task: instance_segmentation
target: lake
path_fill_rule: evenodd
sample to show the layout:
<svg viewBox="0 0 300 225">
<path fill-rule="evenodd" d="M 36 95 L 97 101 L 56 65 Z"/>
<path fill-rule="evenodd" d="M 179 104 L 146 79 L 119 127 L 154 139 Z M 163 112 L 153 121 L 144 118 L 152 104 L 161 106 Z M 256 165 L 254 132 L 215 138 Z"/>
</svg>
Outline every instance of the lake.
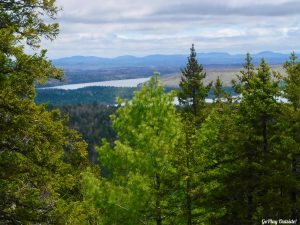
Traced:
<svg viewBox="0 0 300 225">
<path fill-rule="evenodd" d="M 57 86 L 41 88 L 39 89 L 55 89 L 70 90 L 74 90 L 82 88 L 95 86 L 114 87 L 136 87 L 140 84 L 150 80 L 150 77 L 146 78 L 129 79 L 117 80 L 106 81 L 96 82 L 83 83 L 75 84 L 70 84 Z"/>
</svg>

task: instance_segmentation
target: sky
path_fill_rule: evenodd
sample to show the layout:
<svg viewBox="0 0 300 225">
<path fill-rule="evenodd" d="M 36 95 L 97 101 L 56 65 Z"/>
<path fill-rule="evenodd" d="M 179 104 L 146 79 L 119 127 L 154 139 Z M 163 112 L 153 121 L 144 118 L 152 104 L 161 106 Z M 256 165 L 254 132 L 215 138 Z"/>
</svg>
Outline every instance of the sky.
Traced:
<svg viewBox="0 0 300 225">
<path fill-rule="evenodd" d="M 58 15 L 57 21 L 60 25 L 60 34 L 53 42 L 43 41 L 43 47 L 47 49 L 49 58 L 57 58 L 78 55 L 108 57 L 114 57 L 122 55 L 128 55 L 143 56 L 153 54 L 187 54 L 193 42 L 197 52 L 213 52 L 244 53 L 248 52 L 255 53 L 263 51 L 272 51 L 286 53 L 293 51 L 300 52 L 300 0 L 83 0 L 57 0 L 57 5 L 62 8 Z"/>
</svg>

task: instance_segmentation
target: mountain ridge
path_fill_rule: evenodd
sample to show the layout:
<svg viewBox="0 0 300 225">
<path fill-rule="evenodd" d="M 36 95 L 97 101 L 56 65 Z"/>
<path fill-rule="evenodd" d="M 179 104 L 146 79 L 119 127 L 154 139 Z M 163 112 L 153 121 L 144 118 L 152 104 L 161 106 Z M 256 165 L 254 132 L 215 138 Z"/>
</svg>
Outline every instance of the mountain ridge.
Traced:
<svg viewBox="0 0 300 225">
<path fill-rule="evenodd" d="M 157 67 L 158 69 L 161 67 L 177 67 L 183 68 L 186 64 L 188 55 L 180 54 L 169 54 L 171 55 L 163 54 L 154 54 L 140 57 L 131 55 L 124 55 L 112 58 L 99 57 L 95 56 L 80 56 L 80 55 L 55 59 L 51 60 L 56 66 L 61 67 L 65 69 L 82 69 L 86 70 L 90 69 L 111 68 L 134 67 Z M 199 62 L 204 65 L 237 65 L 241 66 L 244 62 L 245 56 L 247 54 L 232 54 L 224 52 L 210 52 L 206 53 L 198 53 L 197 58 Z M 282 64 L 289 59 L 289 54 L 267 51 L 263 51 L 252 55 L 254 65 L 260 62 L 261 58 L 265 58 L 270 65 Z"/>
</svg>

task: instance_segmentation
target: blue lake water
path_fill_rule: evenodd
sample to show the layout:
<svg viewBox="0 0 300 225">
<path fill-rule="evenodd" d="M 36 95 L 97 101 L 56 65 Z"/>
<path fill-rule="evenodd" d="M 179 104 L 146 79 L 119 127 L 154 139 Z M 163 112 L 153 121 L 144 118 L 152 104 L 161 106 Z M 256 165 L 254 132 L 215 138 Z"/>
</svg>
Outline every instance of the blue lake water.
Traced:
<svg viewBox="0 0 300 225">
<path fill-rule="evenodd" d="M 55 89 L 70 90 L 74 90 L 82 88 L 95 86 L 110 87 L 136 87 L 141 84 L 150 80 L 150 76 L 146 78 L 127 79 L 117 80 L 106 81 L 96 82 L 82 83 L 76 84 L 72 84 L 49 87 L 41 88 L 39 89 Z M 276 97 L 275 99 L 279 102 L 286 103 L 288 102 L 286 98 L 282 97 Z M 205 101 L 208 103 L 212 103 L 213 99 L 206 98 Z M 179 103 L 177 98 L 174 99 L 174 104 L 178 106 Z M 242 98 L 241 94 L 239 97 Z M 226 101 L 225 98 L 224 101 Z"/>
<path fill-rule="evenodd" d="M 42 89 L 55 89 L 70 90 L 74 90 L 82 88 L 95 86 L 112 87 L 136 87 L 140 84 L 150 80 L 150 77 L 146 78 L 129 79 L 117 80 L 106 81 L 96 82 L 83 83 L 75 84 L 62 85 L 58 86 L 41 88 Z"/>
</svg>

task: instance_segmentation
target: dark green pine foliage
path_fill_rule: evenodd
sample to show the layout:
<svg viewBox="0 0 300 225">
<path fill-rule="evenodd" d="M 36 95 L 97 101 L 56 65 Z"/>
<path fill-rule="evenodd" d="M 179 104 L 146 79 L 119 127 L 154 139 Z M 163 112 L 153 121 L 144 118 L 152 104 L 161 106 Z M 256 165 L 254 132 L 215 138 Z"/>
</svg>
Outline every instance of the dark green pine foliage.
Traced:
<svg viewBox="0 0 300 225">
<path fill-rule="evenodd" d="M 290 61 L 287 61 L 284 66 L 288 76 L 284 78 L 284 80 L 286 84 L 284 91 L 285 92 L 285 96 L 290 102 L 293 106 L 294 109 L 297 110 L 300 108 L 300 63 L 297 59 L 296 53 L 292 53 L 290 57 Z"/>
<path fill-rule="evenodd" d="M 185 139 L 179 154 L 181 158 L 178 166 L 182 172 L 182 189 L 184 193 L 184 199 L 182 200 L 184 203 L 182 211 L 187 225 L 195 224 L 198 205 L 195 204 L 200 196 L 201 182 L 198 176 L 197 177 L 198 163 L 196 159 L 196 155 L 199 154 L 199 150 L 194 144 L 196 130 L 200 127 L 207 114 L 207 109 L 205 101 L 212 84 L 211 83 L 206 86 L 204 83 L 204 79 L 206 76 L 202 65 L 198 63 L 194 46 L 193 44 L 190 50 L 191 52 L 186 67 L 182 71 L 180 86 L 180 90 L 178 92 L 178 98 L 181 108 L 182 128 L 184 133 Z"/>
<path fill-rule="evenodd" d="M 198 63 L 196 56 L 196 52 L 193 44 L 190 50 L 191 52 L 188 58 L 188 62 L 185 68 L 181 70 L 182 74 L 180 84 L 179 83 L 180 89 L 178 93 L 178 99 L 181 106 L 183 106 L 184 110 L 192 114 L 196 117 L 202 117 L 202 109 L 205 104 L 205 99 L 208 95 L 208 93 L 212 85 L 210 84 L 206 86 L 204 83 L 204 78 L 206 77 L 206 73 L 204 70 L 202 65 Z"/>
<path fill-rule="evenodd" d="M 290 217 L 294 219 L 300 219 L 299 215 L 300 211 L 299 191 L 300 191 L 300 152 L 300 103 L 300 63 L 297 59 L 296 53 L 291 53 L 290 60 L 285 63 L 284 67 L 286 71 L 287 75 L 284 79 L 285 82 L 284 91 L 285 96 L 289 102 L 288 106 L 285 109 L 283 120 L 283 124 L 286 124 L 283 128 L 286 135 L 289 135 L 289 148 L 289 155 L 291 158 L 290 168 L 289 166 L 288 169 L 287 174 L 290 174 L 290 182 L 289 198 L 291 202 L 291 213 Z"/>
<path fill-rule="evenodd" d="M 98 162 L 97 161 L 98 154 L 96 153 L 95 146 L 99 144 L 101 140 L 105 138 L 111 143 L 116 139 L 116 134 L 112 127 L 110 116 L 116 112 L 117 107 L 113 106 L 109 106 L 97 104 L 85 104 L 81 105 L 65 105 L 57 108 L 61 110 L 63 116 L 68 116 L 69 118 L 68 124 L 71 128 L 75 129 L 82 134 L 83 139 L 88 143 L 88 147 L 89 159 L 94 163 Z M 51 106 L 50 109 L 55 107 Z"/>
<path fill-rule="evenodd" d="M 278 143 L 274 140 L 278 140 L 281 135 L 277 132 L 278 120 L 281 114 L 280 104 L 276 99 L 281 95 L 278 77 L 278 73 L 272 73 L 266 61 L 262 60 L 256 71 L 251 63 L 251 59 L 249 54 L 247 54 L 245 69 L 238 78 L 239 84 L 235 83 L 236 90 L 242 94 L 242 98 L 237 106 L 237 110 L 235 120 L 238 136 L 231 155 L 237 159 L 231 164 L 224 165 L 224 168 L 227 172 L 218 180 L 222 183 L 218 198 L 223 200 L 218 203 L 224 206 L 226 213 L 215 223 L 220 224 L 256 224 L 260 223 L 262 218 L 277 218 L 285 215 L 282 211 L 286 204 L 285 198 L 280 191 L 284 188 L 281 184 L 283 176 L 280 172 L 281 163 L 280 159 L 282 149 L 278 148 Z"/>
<path fill-rule="evenodd" d="M 237 75 L 237 77 L 240 83 L 241 84 L 243 85 L 243 89 L 245 90 L 249 90 L 251 87 L 250 80 L 254 77 L 255 73 L 255 68 L 253 64 L 252 63 L 252 58 L 249 52 L 246 55 L 245 62 L 243 70 L 240 71 L 240 75 Z M 235 90 L 237 93 L 241 93 L 242 90 L 240 85 L 237 84 L 235 80 L 232 80 L 234 88 L 235 86 Z"/>
<path fill-rule="evenodd" d="M 233 104 L 229 101 L 220 101 L 217 99 L 211 106 L 212 108 L 209 114 L 195 134 L 194 141 L 195 149 L 197 149 L 197 154 L 195 154 L 194 159 L 198 164 L 195 170 L 198 181 L 198 188 L 196 189 L 199 197 L 194 200 L 197 207 L 193 214 L 195 224 L 220 224 L 220 222 L 226 213 L 225 202 L 229 201 L 231 198 L 225 190 L 226 185 L 234 182 L 234 178 L 227 177 L 231 167 L 237 160 L 235 150 L 237 141 L 239 136 L 234 119 L 236 115 L 236 112 Z"/>
<path fill-rule="evenodd" d="M 41 38 L 54 39 L 58 31 L 58 25 L 54 23 L 47 24 L 43 19 L 49 18 L 53 20 L 58 10 L 54 0 L 31 0 L 21 1 L 7 0 L 0 2 L 0 108 L 0 224 L 84 224 L 89 213 L 85 208 L 80 190 L 80 183 L 81 173 L 87 165 L 86 150 L 86 144 L 77 132 L 69 129 L 57 110 L 49 112 L 42 106 L 36 105 L 34 101 L 35 94 L 35 82 L 45 81 L 49 78 L 61 78 L 62 71 L 54 67 L 47 59 L 45 50 L 38 51 L 39 44 Z M 27 47 L 31 47 L 37 51 L 34 55 L 25 54 L 23 43 L 27 43 Z"/>
<path fill-rule="evenodd" d="M 204 195 L 204 220 L 206 224 L 218 224 L 222 225 L 233 224 L 260 224 L 263 218 L 289 218 L 290 206 L 288 195 L 289 185 L 286 181 L 287 172 L 285 168 L 289 161 L 286 153 L 288 149 L 287 139 L 282 133 L 281 127 L 282 119 L 282 104 L 277 99 L 281 94 L 279 74 L 271 71 L 265 60 L 261 61 L 259 67 L 255 70 L 251 62 L 251 56 L 247 54 L 245 66 L 234 86 L 237 92 L 243 94 L 241 98 L 227 108 L 221 109 L 219 104 L 202 126 L 197 138 L 202 149 L 203 167 L 204 174 L 202 179 L 206 182 L 206 191 Z"/>
<path fill-rule="evenodd" d="M 221 101 L 226 99 L 230 101 L 231 98 L 229 94 L 224 90 L 223 83 L 220 78 L 219 76 L 218 76 L 216 81 L 213 83 L 212 87 L 213 93 L 213 97 L 214 95 L 213 99 L 215 103 L 220 103 Z"/>
</svg>

